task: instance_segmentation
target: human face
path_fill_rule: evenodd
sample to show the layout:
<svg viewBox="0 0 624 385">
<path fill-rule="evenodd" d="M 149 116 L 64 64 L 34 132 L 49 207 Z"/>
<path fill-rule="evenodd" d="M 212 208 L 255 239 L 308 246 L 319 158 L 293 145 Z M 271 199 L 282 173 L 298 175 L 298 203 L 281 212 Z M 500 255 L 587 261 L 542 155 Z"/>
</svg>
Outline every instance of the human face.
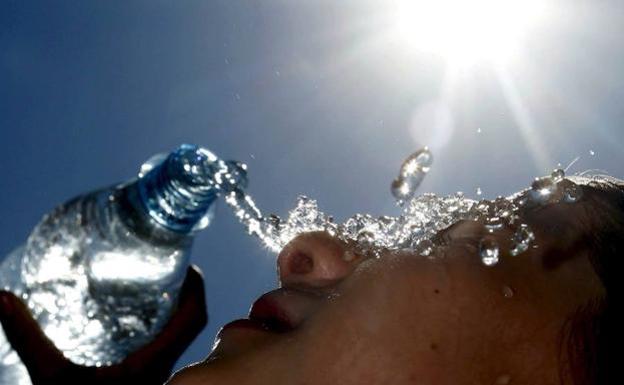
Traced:
<svg viewBox="0 0 624 385">
<path fill-rule="evenodd" d="M 265 294 L 253 304 L 248 320 L 240 320 L 226 325 L 219 335 L 216 347 L 206 360 L 180 372 L 172 379 L 171 384 L 342 384 L 454 384 L 561 383 L 561 330 L 569 315 L 590 299 L 601 295 L 601 287 L 584 250 L 578 242 L 589 229 L 575 219 L 586 216 L 583 203 L 550 205 L 525 214 L 524 218 L 536 232 L 536 247 L 515 258 L 504 251 L 510 248 L 512 229 L 504 229 L 490 235 L 480 222 L 459 222 L 439 234 L 435 251 L 430 258 L 408 253 L 386 253 L 379 258 L 367 258 L 356 254 L 340 241 L 324 233 L 306 233 L 296 238 L 282 250 L 277 260 L 281 289 Z M 495 237 L 501 248 L 501 262 L 494 266 L 483 266 L 478 255 L 479 241 L 486 236 Z"/>
</svg>

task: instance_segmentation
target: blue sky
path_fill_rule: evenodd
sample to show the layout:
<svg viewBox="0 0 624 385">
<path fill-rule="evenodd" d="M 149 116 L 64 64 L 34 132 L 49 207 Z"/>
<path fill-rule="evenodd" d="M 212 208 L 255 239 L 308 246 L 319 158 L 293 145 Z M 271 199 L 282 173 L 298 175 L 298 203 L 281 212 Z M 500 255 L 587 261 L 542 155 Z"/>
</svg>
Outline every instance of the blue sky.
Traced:
<svg viewBox="0 0 624 385">
<path fill-rule="evenodd" d="M 144 159 L 185 142 L 206 146 L 224 158 L 241 160 L 249 165 L 250 191 L 262 209 L 284 215 L 300 193 L 316 198 L 323 209 L 341 219 L 356 212 L 395 214 L 388 188 L 404 156 L 428 143 L 436 156 L 431 173 L 421 187 L 423 192 L 449 193 L 461 190 L 471 197 L 480 186 L 486 197 L 509 194 L 528 185 L 532 178 L 581 156 L 571 171 L 602 169 L 617 177 L 624 177 L 624 108 L 624 42 L 624 3 L 616 1 L 552 1 L 549 15 L 527 35 L 516 56 L 501 68 L 482 64 L 453 73 L 444 58 L 384 39 L 386 1 L 185 1 L 27 2 L 4 0 L 0 4 L 0 196 L 0 254 L 5 254 L 22 242 L 43 214 L 71 196 L 133 177 Z M 245 235 L 225 206 L 220 206 L 213 224 L 196 238 L 193 260 L 204 270 L 211 323 L 180 361 L 180 365 L 205 357 L 221 324 L 245 315 L 253 299 L 276 285 L 274 257 Z"/>
</svg>

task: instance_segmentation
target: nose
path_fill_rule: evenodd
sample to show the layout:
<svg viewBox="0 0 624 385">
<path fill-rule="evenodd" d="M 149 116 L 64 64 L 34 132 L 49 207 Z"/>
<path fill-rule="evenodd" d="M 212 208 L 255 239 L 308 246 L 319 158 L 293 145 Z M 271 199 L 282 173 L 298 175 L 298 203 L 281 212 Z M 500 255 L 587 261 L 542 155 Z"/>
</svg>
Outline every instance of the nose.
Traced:
<svg viewBox="0 0 624 385">
<path fill-rule="evenodd" d="M 282 287 L 289 287 L 301 286 L 315 288 L 321 288 L 331 286 L 336 284 L 351 274 L 362 258 L 347 248 L 346 244 L 324 232 L 311 232 L 299 235 L 284 247 L 277 260 L 279 277 Z"/>
</svg>

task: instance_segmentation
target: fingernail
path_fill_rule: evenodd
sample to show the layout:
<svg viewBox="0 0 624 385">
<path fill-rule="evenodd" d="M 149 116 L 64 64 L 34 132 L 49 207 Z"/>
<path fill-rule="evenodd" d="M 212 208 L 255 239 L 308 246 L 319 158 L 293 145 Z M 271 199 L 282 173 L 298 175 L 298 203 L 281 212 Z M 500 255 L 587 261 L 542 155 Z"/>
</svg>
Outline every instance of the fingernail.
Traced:
<svg viewBox="0 0 624 385">
<path fill-rule="evenodd" d="M 13 302 L 11 301 L 10 294 L 6 292 L 0 292 L 0 309 L 5 316 L 10 316 L 12 315 L 14 311 Z"/>
</svg>

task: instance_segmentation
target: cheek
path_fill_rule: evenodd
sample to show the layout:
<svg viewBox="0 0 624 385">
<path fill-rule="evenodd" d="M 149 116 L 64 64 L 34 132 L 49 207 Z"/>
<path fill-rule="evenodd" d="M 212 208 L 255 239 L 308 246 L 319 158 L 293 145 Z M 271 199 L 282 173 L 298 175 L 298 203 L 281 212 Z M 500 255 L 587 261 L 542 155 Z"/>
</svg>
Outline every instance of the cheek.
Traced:
<svg viewBox="0 0 624 385">
<path fill-rule="evenodd" d="M 309 383 L 339 383 L 344 385 L 370 383 L 379 383 L 382 378 L 377 378 L 381 374 L 387 374 L 390 370 L 394 370 L 392 363 L 397 360 L 396 347 L 389 344 L 391 337 L 387 332 L 392 328 L 396 328 L 396 323 L 388 320 L 378 314 L 364 316 L 360 313 L 347 311 L 354 306 L 345 306 L 341 309 L 330 309 L 314 319 L 314 323 L 302 333 L 301 350 L 302 372 L 300 378 L 315 379 Z"/>
<path fill-rule="evenodd" d="M 419 281 L 412 271 L 403 269 L 364 272 L 343 288 L 343 294 L 312 318 L 302 333 L 302 378 L 314 378 L 318 381 L 327 381 L 344 384 L 381 383 L 403 384 L 412 382 L 416 377 L 422 378 L 425 367 L 427 378 L 435 378 L 440 365 L 438 349 L 440 341 L 432 336 L 441 335 L 441 330 L 448 328 L 432 315 L 439 314 L 441 306 L 437 298 L 444 289 L 440 284 L 433 288 L 430 283 Z M 443 278 L 439 272 L 428 272 L 429 279 L 436 281 Z"/>
</svg>

